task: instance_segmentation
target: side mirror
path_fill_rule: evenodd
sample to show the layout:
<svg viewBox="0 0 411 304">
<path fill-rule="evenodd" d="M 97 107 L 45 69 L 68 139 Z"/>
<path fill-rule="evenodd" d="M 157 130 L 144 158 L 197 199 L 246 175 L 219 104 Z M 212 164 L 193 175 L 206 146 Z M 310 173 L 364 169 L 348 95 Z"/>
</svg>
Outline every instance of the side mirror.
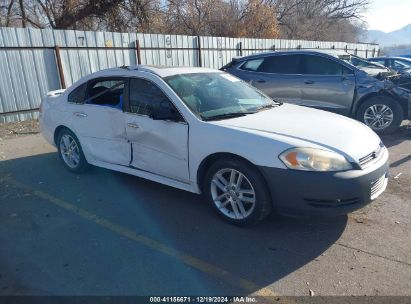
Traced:
<svg viewBox="0 0 411 304">
<path fill-rule="evenodd" d="M 155 109 L 153 109 L 152 116 L 151 116 L 153 120 L 167 120 L 178 121 L 180 120 L 180 116 L 178 112 L 173 108 L 169 101 L 161 101 Z"/>
</svg>

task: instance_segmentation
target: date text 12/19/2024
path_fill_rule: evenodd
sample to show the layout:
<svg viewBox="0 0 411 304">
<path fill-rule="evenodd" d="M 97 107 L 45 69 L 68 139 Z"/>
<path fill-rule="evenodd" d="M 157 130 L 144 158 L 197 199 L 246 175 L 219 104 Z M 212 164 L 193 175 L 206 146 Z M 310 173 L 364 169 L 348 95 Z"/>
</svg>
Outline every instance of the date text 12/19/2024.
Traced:
<svg viewBox="0 0 411 304">
<path fill-rule="evenodd" d="M 257 303 L 257 299 L 255 297 L 243 296 L 192 296 L 156 296 L 150 298 L 150 303 Z"/>
</svg>

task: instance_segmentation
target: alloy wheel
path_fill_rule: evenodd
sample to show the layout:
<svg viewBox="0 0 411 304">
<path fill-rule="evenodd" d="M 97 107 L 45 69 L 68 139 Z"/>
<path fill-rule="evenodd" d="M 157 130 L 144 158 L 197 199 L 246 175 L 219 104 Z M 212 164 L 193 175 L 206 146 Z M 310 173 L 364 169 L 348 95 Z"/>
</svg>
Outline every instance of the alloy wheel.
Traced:
<svg viewBox="0 0 411 304">
<path fill-rule="evenodd" d="M 240 172 L 234 169 L 228 168 L 224 168 L 215 173 L 211 181 L 211 192 L 214 203 L 220 211 L 222 213 L 226 216 L 232 219 L 245 219 L 252 213 L 256 203 L 256 196 L 254 188 L 248 178 Z"/>
<path fill-rule="evenodd" d="M 373 129 L 378 130 L 382 130 L 390 126 L 394 119 L 394 115 L 392 109 L 386 105 L 382 104 L 374 104 L 365 110 L 364 115 L 364 121 L 367 125 Z"/>
<path fill-rule="evenodd" d="M 80 161 L 80 151 L 76 141 L 73 137 L 68 134 L 65 134 L 61 137 L 60 142 L 60 152 L 63 159 L 67 166 L 73 169 L 74 169 L 79 165 Z"/>
</svg>

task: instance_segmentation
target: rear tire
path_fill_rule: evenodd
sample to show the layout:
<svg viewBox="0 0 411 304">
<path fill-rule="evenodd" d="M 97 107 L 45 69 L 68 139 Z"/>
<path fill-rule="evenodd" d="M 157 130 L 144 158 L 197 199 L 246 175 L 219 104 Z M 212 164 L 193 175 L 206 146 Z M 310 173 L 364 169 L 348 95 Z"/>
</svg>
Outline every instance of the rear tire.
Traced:
<svg viewBox="0 0 411 304">
<path fill-rule="evenodd" d="M 403 109 L 399 103 L 394 99 L 390 97 L 386 96 L 375 96 L 365 101 L 359 108 L 357 112 L 357 119 L 365 124 L 379 134 L 386 134 L 391 133 L 397 130 L 401 124 L 404 117 Z"/>
<path fill-rule="evenodd" d="M 251 164 L 241 159 L 229 158 L 218 160 L 212 164 L 206 174 L 204 181 L 203 189 L 206 197 L 209 202 L 224 221 L 239 226 L 251 226 L 260 222 L 270 214 L 272 209 L 272 205 L 271 196 L 264 179 L 260 172 Z"/>
<path fill-rule="evenodd" d="M 74 133 L 68 129 L 62 129 L 57 136 L 57 140 L 56 144 L 58 149 L 58 153 L 60 158 L 65 166 L 69 171 L 77 173 L 83 172 L 90 166 L 87 162 L 78 139 Z"/>
</svg>

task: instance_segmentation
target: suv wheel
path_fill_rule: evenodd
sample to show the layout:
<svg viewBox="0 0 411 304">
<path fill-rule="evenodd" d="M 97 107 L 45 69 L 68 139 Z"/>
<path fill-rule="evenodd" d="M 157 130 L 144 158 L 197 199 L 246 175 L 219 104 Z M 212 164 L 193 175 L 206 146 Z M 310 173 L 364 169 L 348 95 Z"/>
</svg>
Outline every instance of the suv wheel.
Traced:
<svg viewBox="0 0 411 304">
<path fill-rule="evenodd" d="M 357 113 L 357 119 L 364 123 L 372 129 L 377 133 L 382 134 L 387 134 L 393 132 L 398 129 L 403 119 L 403 111 L 400 105 L 397 101 L 392 98 L 384 96 L 377 96 L 369 99 L 362 104 L 359 109 Z"/>
<path fill-rule="evenodd" d="M 248 226 L 256 224 L 261 221 L 271 213 L 271 198 L 264 179 L 258 170 L 253 166 L 245 161 L 234 159 L 221 159 L 214 163 L 209 169 L 205 179 L 205 183 L 203 188 L 208 200 L 217 212 L 226 222 L 241 226 Z"/>
<path fill-rule="evenodd" d="M 57 145 L 58 151 L 60 158 L 63 162 L 67 169 L 73 172 L 81 172 L 88 168 L 88 164 L 84 155 L 80 144 L 77 138 L 74 133 L 67 129 L 63 129 L 59 134 L 57 138 Z"/>
</svg>

